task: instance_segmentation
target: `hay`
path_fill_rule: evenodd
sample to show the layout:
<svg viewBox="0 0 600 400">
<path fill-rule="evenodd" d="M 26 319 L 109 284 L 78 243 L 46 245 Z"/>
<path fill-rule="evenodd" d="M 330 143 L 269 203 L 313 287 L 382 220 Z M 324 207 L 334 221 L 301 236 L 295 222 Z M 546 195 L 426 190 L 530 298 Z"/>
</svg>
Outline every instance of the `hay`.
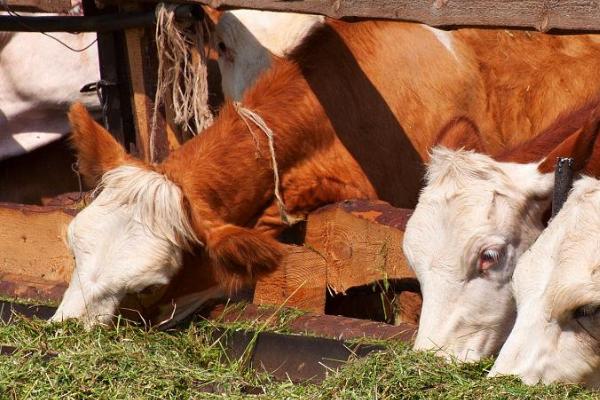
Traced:
<svg viewBox="0 0 600 400">
<path fill-rule="evenodd" d="M 158 109 L 167 102 L 173 108 L 174 116 L 174 122 L 182 129 L 190 132 L 194 135 L 202 131 L 212 124 L 213 117 L 208 105 L 208 93 L 206 55 L 204 47 L 204 22 L 194 24 L 190 26 L 184 26 L 175 20 L 175 12 L 176 4 L 166 4 L 162 3 L 157 6 L 156 13 L 156 39 L 158 62 L 158 79 L 155 97 L 150 138 L 150 148 L 154 148 Z M 198 55 L 197 60 L 193 59 L 196 51 Z"/>
</svg>

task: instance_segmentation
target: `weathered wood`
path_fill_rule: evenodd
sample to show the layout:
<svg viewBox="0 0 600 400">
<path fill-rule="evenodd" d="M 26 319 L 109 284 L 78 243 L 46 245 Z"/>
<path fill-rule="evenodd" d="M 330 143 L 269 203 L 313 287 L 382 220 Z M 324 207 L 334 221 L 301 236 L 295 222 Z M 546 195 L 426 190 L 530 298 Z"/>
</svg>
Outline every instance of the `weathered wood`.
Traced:
<svg viewBox="0 0 600 400">
<path fill-rule="evenodd" d="M 153 126 L 154 97 L 156 91 L 158 64 L 153 29 L 136 28 L 124 31 L 127 49 L 130 81 L 133 97 L 132 105 L 136 135 L 136 149 L 139 157 L 148 162 L 159 162 L 169 154 L 169 143 L 164 118 L 160 111 L 158 112 L 153 142 L 151 138 Z M 140 11 L 134 7 L 129 6 L 122 9 L 125 11 Z"/>
<path fill-rule="evenodd" d="M 395 279 L 414 279 L 415 275 L 409 266 L 402 252 L 403 231 L 410 211 L 395 208 L 384 202 L 373 202 L 358 200 L 341 202 L 321 209 L 309 215 L 305 243 L 324 257 L 327 264 L 327 282 L 330 289 L 337 293 L 342 293 L 352 287 L 357 287 L 374 282 Z"/>
<path fill-rule="evenodd" d="M 392 19 L 419 22 L 434 26 L 482 26 L 527 28 L 545 31 L 553 29 L 564 30 L 583 30 L 596 31 L 600 30 L 600 0 L 506 0 L 502 1 L 494 0 L 378 0 L 297 0 L 293 1 L 285 0 L 181 0 L 176 2 L 205 4 L 215 8 L 249 8 L 266 10 L 322 14 L 333 18 L 356 17 Z M 148 2 L 156 2 L 156 0 L 137 0 Z"/>
<path fill-rule="evenodd" d="M 67 13 L 72 7 L 71 0 L 5 0 L 0 3 L 0 11 L 4 10 L 3 4 L 7 4 L 10 9 L 14 11 L 34 11 L 56 13 Z"/>
<path fill-rule="evenodd" d="M 64 236 L 68 224 L 77 210 L 58 207 L 23 206 L 3 202 L 0 206 L 0 220 L 2 224 L 0 231 L 0 294 L 25 297 L 37 299 L 58 300 L 69 281 L 74 265 L 74 260 L 64 242 Z"/>
<path fill-rule="evenodd" d="M 402 252 L 403 231 L 411 211 L 394 208 L 385 202 L 375 201 L 354 200 L 346 201 L 317 210 L 308 217 L 304 247 L 290 246 L 290 252 L 276 271 L 258 281 L 253 303 L 263 305 L 283 305 L 318 313 L 332 313 L 372 319 L 376 313 L 380 320 L 415 323 L 418 319 L 421 303 L 420 295 L 401 295 L 403 291 L 418 291 L 418 283 Z M 381 287 L 377 293 L 364 290 L 357 294 L 355 290 L 377 282 Z M 327 292 L 339 295 L 326 304 Z M 343 297 L 348 292 L 348 299 Z"/>
<path fill-rule="evenodd" d="M 324 258 L 316 252 L 305 247 L 299 246 L 288 246 L 288 252 L 281 266 L 271 274 L 258 281 L 256 285 L 253 303 L 261 305 L 283 305 L 321 314 L 325 312 L 326 289 L 327 285 L 326 274 L 326 264 Z"/>
</svg>

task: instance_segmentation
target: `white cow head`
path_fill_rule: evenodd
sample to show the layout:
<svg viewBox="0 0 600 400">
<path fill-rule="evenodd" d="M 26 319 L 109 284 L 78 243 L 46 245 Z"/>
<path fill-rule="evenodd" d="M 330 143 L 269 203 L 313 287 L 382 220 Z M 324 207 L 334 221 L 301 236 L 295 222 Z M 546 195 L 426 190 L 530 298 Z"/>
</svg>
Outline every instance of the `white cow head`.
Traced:
<svg viewBox="0 0 600 400">
<path fill-rule="evenodd" d="M 113 318 L 119 303 L 127 293 L 138 292 L 150 286 L 167 284 L 181 265 L 182 251 L 190 243 L 197 241 L 184 210 L 182 191 L 163 175 L 153 171 L 127 156 L 121 146 L 91 119 L 80 104 L 76 120 L 70 115 L 73 125 L 73 141 L 78 151 L 81 172 L 93 183 L 101 175 L 97 198 L 77 215 L 69 225 L 67 233 L 67 243 L 75 258 L 76 266 L 69 286 L 57 311 L 51 320 L 58 321 L 68 318 L 82 318 L 87 325 L 108 322 Z"/>
<path fill-rule="evenodd" d="M 573 383 L 582 383 L 600 388 L 600 181 L 592 178 L 583 178 L 578 181 L 564 206 L 531 248 L 519 260 L 513 278 L 512 284 L 518 311 L 516 323 L 503 347 L 490 375 L 511 374 L 519 375 L 527 384 L 534 384 L 540 381 L 547 383 L 558 381 Z"/>
<path fill-rule="evenodd" d="M 536 137 L 499 155 L 501 161 L 473 151 L 438 148 L 433 150 L 427 172 L 427 182 L 414 212 L 407 225 L 404 240 L 404 251 L 420 282 L 423 296 L 423 304 L 415 349 L 437 349 L 440 354 L 464 360 L 474 360 L 498 352 L 513 325 L 516 310 L 510 287 L 510 281 L 518 259 L 539 236 L 549 215 L 550 199 L 554 181 L 553 169 L 557 157 L 574 157 L 576 170 L 589 167 L 588 161 L 595 158 L 593 153 L 600 117 L 599 102 L 591 102 L 575 112 L 563 115 Z M 480 151 L 484 148 L 477 126 L 466 118 L 458 118 L 447 125 L 438 138 L 440 143 L 455 148 L 463 144 Z"/>
<path fill-rule="evenodd" d="M 497 351 L 511 328 L 515 312 L 509 284 L 517 259 L 530 245 L 543 229 L 543 213 L 548 209 L 554 176 L 538 172 L 536 164 L 500 163 L 488 156 L 471 151 L 434 148 L 427 174 L 427 183 L 420 196 L 418 204 L 407 225 L 404 238 L 404 251 L 420 282 L 423 296 L 423 305 L 415 349 L 440 349 L 442 354 L 455 356 L 461 360 L 474 360 Z"/>
<path fill-rule="evenodd" d="M 90 116 L 82 105 L 72 106 L 69 116 L 73 127 L 72 140 L 78 154 L 80 172 L 90 184 L 99 183 L 97 198 L 74 218 L 68 227 L 67 243 L 75 258 L 76 265 L 70 284 L 52 321 L 61 321 L 68 318 L 80 318 L 88 326 L 98 323 L 107 323 L 112 319 L 122 298 L 128 293 L 136 293 L 151 286 L 167 284 L 182 265 L 182 252 L 194 245 L 202 245 L 201 240 L 205 242 L 205 248 L 195 251 L 206 251 L 212 267 L 219 273 L 225 287 L 228 272 L 243 278 L 247 275 L 274 268 L 280 260 L 282 253 L 278 243 L 273 239 L 245 228 L 222 222 L 202 195 L 202 187 L 195 188 L 194 194 L 200 193 L 199 200 L 191 207 L 191 201 L 176 184 L 160 171 L 160 166 L 151 166 L 134 159 L 100 126 Z M 203 296 L 221 294 L 219 290 L 205 292 Z M 205 168 L 215 167 L 207 161 Z M 194 165 L 202 170 L 203 165 Z"/>
<path fill-rule="evenodd" d="M 251 86 L 259 75 L 271 66 L 271 56 L 284 57 L 300 44 L 313 28 L 320 25 L 324 22 L 324 16 L 251 10 L 234 10 L 223 13 L 218 22 L 215 29 L 213 44 L 219 54 L 218 62 L 222 77 L 222 86 L 224 94 L 227 98 L 240 101 L 245 90 Z"/>
</svg>

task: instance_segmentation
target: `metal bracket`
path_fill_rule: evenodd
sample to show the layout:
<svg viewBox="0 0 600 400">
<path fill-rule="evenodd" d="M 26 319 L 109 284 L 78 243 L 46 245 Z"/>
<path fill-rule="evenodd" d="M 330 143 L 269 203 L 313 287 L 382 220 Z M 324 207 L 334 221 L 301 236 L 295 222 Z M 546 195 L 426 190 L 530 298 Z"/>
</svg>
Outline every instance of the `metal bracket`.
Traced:
<svg viewBox="0 0 600 400">
<path fill-rule="evenodd" d="M 568 158 L 558 157 L 555 169 L 555 177 L 553 194 L 552 205 L 552 218 L 558 213 L 567 199 L 573 183 L 573 170 L 574 158 Z"/>
</svg>

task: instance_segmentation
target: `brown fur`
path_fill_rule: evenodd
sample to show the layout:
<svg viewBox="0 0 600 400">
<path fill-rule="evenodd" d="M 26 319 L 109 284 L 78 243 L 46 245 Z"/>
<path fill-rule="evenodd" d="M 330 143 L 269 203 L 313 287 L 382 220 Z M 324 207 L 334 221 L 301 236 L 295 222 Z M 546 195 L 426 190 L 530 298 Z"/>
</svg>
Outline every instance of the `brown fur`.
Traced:
<svg viewBox="0 0 600 400">
<path fill-rule="evenodd" d="M 481 138 L 481 134 L 477 126 L 468 117 L 457 117 L 445 125 L 440 132 L 435 142 L 436 145 L 452 149 L 457 149 L 461 148 L 466 150 L 470 150 L 481 153 L 485 151 Z"/>
<path fill-rule="evenodd" d="M 125 161 L 134 163 L 133 158 L 127 155 L 123 147 L 101 126 L 91 117 L 83 104 L 77 103 L 71 107 L 68 115 L 72 130 L 70 138 L 73 146 L 76 149 L 78 157 L 78 168 L 86 184 L 92 187 L 96 186 L 104 173 L 125 163 Z"/>
<path fill-rule="evenodd" d="M 492 154 L 525 141 L 549 125 L 562 111 L 575 108 L 587 94 L 600 92 L 596 72 L 600 65 L 600 45 L 593 45 L 588 37 L 553 37 L 533 33 L 535 46 L 528 44 L 526 54 L 517 49 L 530 39 L 519 32 L 513 40 L 495 42 L 498 32 L 466 29 L 457 33 L 454 42 L 456 57 L 446 50 L 431 32 L 419 25 L 398 22 L 368 21 L 353 23 L 331 21 L 306 40 L 288 60 L 275 60 L 272 68 L 261 77 L 243 99 L 244 106 L 260 114 L 275 134 L 275 146 L 284 200 L 290 213 L 303 215 L 321 205 L 351 197 L 380 198 L 400 207 L 414 207 L 419 192 L 423 171 L 422 165 L 444 126 L 459 114 L 481 129 L 479 136 L 482 149 Z M 206 242 L 211 259 L 233 280 L 252 278 L 276 268 L 279 262 L 280 252 L 273 237 L 285 227 L 278 217 L 273 196 L 274 185 L 267 141 L 258 128 L 252 127 L 253 135 L 231 105 L 226 103 L 213 126 L 175 151 L 156 169 L 180 186 L 189 205 L 189 215 L 198 237 Z M 83 116 L 76 109 L 72 116 L 76 130 L 82 132 L 75 143 L 92 179 L 124 159 L 112 140 L 93 138 L 96 126 L 79 121 Z M 555 60 L 568 57 L 573 65 L 571 70 Z M 233 228 L 233 224 L 255 230 Z M 510 69 L 513 64 L 518 66 L 518 72 Z"/>
</svg>

